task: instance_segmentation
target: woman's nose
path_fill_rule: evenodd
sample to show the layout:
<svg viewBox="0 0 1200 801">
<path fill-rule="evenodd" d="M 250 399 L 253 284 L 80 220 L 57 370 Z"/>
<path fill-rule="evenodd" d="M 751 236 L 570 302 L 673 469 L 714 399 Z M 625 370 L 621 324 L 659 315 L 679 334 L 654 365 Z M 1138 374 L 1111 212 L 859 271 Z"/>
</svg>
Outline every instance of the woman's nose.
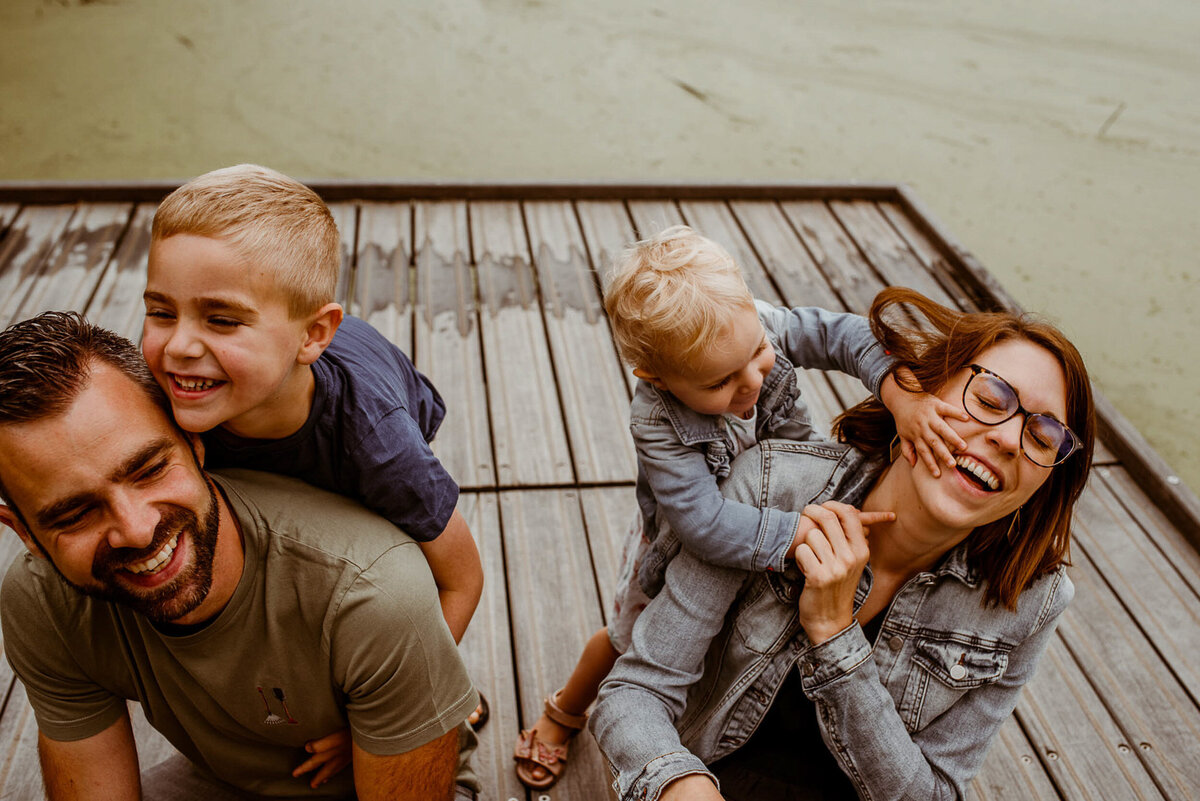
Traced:
<svg viewBox="0 0 1200 801">
<path fill-rule="evenodd" d="M 987 437 L 1001 452 L 1015 454 L 1020 452 L 1025 419 L 1023 414 L 1018 413 L 1005 422 L 989 427 Z"/>
</svg>

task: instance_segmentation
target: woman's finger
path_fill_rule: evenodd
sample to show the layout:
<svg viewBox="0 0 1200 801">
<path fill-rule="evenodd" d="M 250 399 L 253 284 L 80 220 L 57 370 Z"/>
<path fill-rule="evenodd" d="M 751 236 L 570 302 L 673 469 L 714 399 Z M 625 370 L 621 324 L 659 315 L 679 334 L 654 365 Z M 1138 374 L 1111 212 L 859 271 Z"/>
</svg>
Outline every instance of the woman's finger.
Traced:
<svg viewBox="0 0 1200 801">
<path fill-rule="evenodd" d="M 860 522 L 864 527 L 892 521 L 895 520 L 895 513 L 889 511 L 885 512 L 859 512 L 859 518 Z"/>
</svg>

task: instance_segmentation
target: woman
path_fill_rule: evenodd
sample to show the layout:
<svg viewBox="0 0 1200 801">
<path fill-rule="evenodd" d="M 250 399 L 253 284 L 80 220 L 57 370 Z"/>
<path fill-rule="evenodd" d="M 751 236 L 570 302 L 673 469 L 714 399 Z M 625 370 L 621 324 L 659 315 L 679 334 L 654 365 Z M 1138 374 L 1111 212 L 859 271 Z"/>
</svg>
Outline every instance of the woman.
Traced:
<svg viewBox="0 0 1200 801">
<path fill-rule="evenodd" d="M 890 454 L 895 425 L 873 399 L 850 410 L 834 425 L 841 444 L 774 441 L 741 456 L 723 490 L 731 498 L 783 508 L 804 508 L 810 526 L 795 554 L 798 569 L 779 574 L 749 574 L 707 565 L 682 552 L 668 567 L 666 585 L 635 627 L 633 644 L 602 689 L 591 727 L 616 773 L 621 799 L 819 798 L 926 799 L 963 796 L 995 732 L 1011 712 L 1074 591 L 1066 573 L 1071 511 L 1086 481 L 1093 443 L 1093 408 L 1087 373 L 1075 348 L 1053 326 L 1008 314 L 960 314 L 907 289 L 889 289 L 877 296 L 870 315 L 876 335 L 922 387 L 949 402 L 961 402 L 972 419 L 951 424 L 968 445 L 940 475 Z M 894 519 L 863 528 L 858 513 L 894 512 Z M 925 318 L 925 332 L 902 326 L 906 309 Z"/>
</svg>

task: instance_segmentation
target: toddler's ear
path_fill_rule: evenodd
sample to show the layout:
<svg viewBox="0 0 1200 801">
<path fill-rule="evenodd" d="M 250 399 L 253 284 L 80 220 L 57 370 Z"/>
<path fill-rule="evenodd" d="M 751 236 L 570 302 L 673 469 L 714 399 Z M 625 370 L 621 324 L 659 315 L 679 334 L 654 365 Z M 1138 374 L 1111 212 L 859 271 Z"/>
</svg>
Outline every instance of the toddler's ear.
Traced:
<svg viewBox="0 0 1200 801">
<path fill-rule="evenodd" d="M 654 375 L 647 371 L 641 368 L 634 368 L 633 373 L 636 377 L 643 380 L 660 389 L 666 390 L 667 388 L 665 384 L 659 376 Z"/>
<path fill-rule="evenodd" d="M 317 311 L 310 320 L 305 332 L 305 339 L 298 356 L 299 363 L 307 365 L 315 361 L 330 344 L 343 318 L 343 308 L 338 303 L 328 303 Z"/>
</svg>

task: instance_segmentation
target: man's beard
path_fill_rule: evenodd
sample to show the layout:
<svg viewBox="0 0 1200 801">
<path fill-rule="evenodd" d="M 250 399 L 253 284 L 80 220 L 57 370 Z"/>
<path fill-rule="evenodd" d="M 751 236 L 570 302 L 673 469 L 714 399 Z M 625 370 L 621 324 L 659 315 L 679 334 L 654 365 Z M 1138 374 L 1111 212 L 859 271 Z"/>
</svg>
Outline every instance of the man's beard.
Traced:
<svg viewBox="0 0 1200 801">
<path fill-rule="evenodd" d="M 93 558 L 92 573 L 95 583 L 87 587 L 68 582 L 82 593 L 95 598 L 124 605 L 155 623 L 168 623 L 190 613 L 203 602 L 211 589 L 219 522 L 217 499 L 211 481 L 205 478 L 210 501 L 202 522 L 189 508 L 173 507 L 163 515 L 155 529 L 153 543 L 142 549 L 119 548 L 114 550 L 103 543 Z M 142 561 L 157 553 L 177 533 L 187 544 L 191 559 L 169 582 L 155 589 L 140 589 L 120 581 L 116 576 L 122 567 Z"/>
</svg>

